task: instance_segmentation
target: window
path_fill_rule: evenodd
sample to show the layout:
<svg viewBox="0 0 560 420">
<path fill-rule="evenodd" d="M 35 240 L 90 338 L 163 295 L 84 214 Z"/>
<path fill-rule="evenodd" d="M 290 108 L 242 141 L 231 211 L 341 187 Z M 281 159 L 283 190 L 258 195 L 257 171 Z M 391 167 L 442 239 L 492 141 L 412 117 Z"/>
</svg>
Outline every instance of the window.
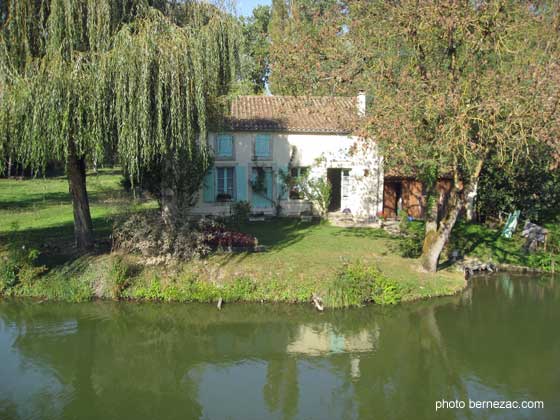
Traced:
<svg viewBox="0 0 560 420">
<path fill-rule="evenodd" d="M 309 167 L 295 167 L 291 168 L 291 175 L 293 178 L 297 178 L 306 176 L 309 172 Z"/>
<path fill-rule="evenodd" d="M 271 139 L 270 135 L 257 135 L 255 141 L 255 159 L 271 159 Z"/>
<path fill-rule="evenodd" d="M 342 190 L 342 197 L 347 198 L 350 194 L 350 171 L 348 170 L 343 170 L 342 173 L 342 186 L 341 184 Z"/>
<path fill-rule="evenodd" d="M 309 167 L 293 167 L 290 172 L 291 178 L 289 193 L 289 199 L 303 199 L 304 195 L 301 187 L 301 183 L 304 177 L 308 175 L 309 171 Z"/>
<path fill-rule="evenodd" d="M 234 199 L 234 185 L 235 167 L 216 167 L 216 201 L 230 201 Z"/>
<path fill-rule="evenodd" d="M 216 144 L 215 153 L 217 159 L 233 159 L 233 135 L 218 135 L 216 139 Z"/>
</svg>

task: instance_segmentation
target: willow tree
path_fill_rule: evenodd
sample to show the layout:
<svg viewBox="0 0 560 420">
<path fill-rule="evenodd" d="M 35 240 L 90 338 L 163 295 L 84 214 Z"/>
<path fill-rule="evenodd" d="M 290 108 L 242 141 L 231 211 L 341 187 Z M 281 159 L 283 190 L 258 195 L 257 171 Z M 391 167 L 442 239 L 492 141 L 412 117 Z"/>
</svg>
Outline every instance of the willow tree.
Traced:
<svg viewBox="0 0 560 420">
<path fill-rule="evenodd" d="M 239 30 L 233 17 L 221 9 L 198 1 L 179 2 L 138 0 L 10 0 L 0 14 L 0 123 L 1 147 L 9 146 L 11 152 L 25 165 L 37 168 L 44 167 L 48 159 L 65 160 L 73 204 L 76 246 L 82 250 L 90 249 L 94 243 L 86 183 L 86 165 L 88 161 L 101 161 L 106 144 L 115 145 L 123 169 L 135 180 L 146 174 L 159 182 L 156 192 L 167 220 L 172 224 L 183 205 L 189 205 L 211 160 L 206 148 L 207 125 L 216 111 L 218 97 L 226 93 L 235 74 Z"/>
<path fill-rule="evenodd" d="M 358 61 L 364 62 L 374 96 L 368 128 L 370 134 L 380 145 L 388 163 L 417 175 L 430 174 L 426 179 L 436 180 L 439 175 L 450 175 L 454 181 L 447 205 L 441 218 L 428 221 L 421 262 L 426 270 L 436 271 L 439 257 L 468 198 L 475 193 L 481 171 L 491 156 L 498 156 L 503 165 L 522 164 L 531 144 L 546 144 L 558 152 L 560 109 L 560 4 L 556 1 L 489 0 L 485 1 L 456 0 L 428 2 L 413 0 L 360 2 L 348 1 L 353 20 L 349 28 Z"/>
</svg>

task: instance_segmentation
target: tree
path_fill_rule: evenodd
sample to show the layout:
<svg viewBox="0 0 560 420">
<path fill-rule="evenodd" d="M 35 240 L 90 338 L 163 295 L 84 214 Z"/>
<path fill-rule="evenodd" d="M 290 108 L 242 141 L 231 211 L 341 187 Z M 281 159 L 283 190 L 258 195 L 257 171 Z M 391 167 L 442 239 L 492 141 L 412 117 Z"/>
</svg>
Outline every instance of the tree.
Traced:
<svg viewBox="0 0 560 420">
<path fill-rule="evenodd" d="M 528 158 L 514 165 L 503 165 L 498 156 L 491 154 L 491 158 L 487 161 L 481 173 L 476 203 L 477 215 L 481 221 L 495 218 L 502 217 L 515 210 L 520 210 L 523 217 L 539 223 L 551 221 L 557 218 L 559 213 L 558 206 L 560 199 L 560 170 L 552 155 L 550 148 L 541 144 L 531 144 L 528 151 Z"/>
<path fill-rule="evenodd" d="M 146 173 L 162 182 L 157 191 L 163 214 L 171 227 L 183 207 L 191 201 L 210 162 L 206 144 L 207 127 L 219 107 L 218 97 L 226 93 L 236 74 L 239 28 L 232 16 L 216 7 L 193 0 L 182 2 L 131 0 L 13 0 L 3 4 L 0 15 L 0 156 L 7 144 L 16 158 L 26 166 L 42 168 L 49 159 L 65 160 L 73 205 L 76 246 L 81 250 L 91 249 L 94 243 L 86 183 L 86 160 L 100 161 L 107 144 L 114 144 L 125 172 L 137 180 Z"/>
<path fill-rule="evenodd" d="M 242 59 L 242 74 L 244 74 L 250 86 L 251 93 L 258 94 L 264 93 L 268 81 L 269 73 L 269 52 L 270 46 L 269 27 L 271 16 L 271 7 L 262 5 L 254 8 L 251 17 L 242 19 L 245 52 L 244 61 Z"/>
<path fill-rule="evenodd" d="M 398 2 L 350 2 L 351 24 L 349 31 L 356 51 L 365 51 L 355 58 L 364 64 L 370 88 L 375 95 L 367 133 L 378 142 L 388 164 L 400 167 L 417 175 L 430 174 L 427 178 L 434 182 L 440 174 L 450 174 L 454 181 L 446 209 L 440 220 L 428 223 L 422 255 L 422 266 L 429 271 L 437 270 L 439 256 L 468 197 L 477 187 L 481 172 L 491 155 L 498 157 L 503 165 L 523 159 L 532 144 L 548 144 L 558 158 L 560 82 L 560 7 L 557 2 L 531 2 L 510 0 L 423 2 L 405 0 Z"/>
<path fill-rule="evenodd" d="M 296 95 L 333 95 L 346 94 L 353 90 L 353 79 L 348 66 L 352 58 L 347 30 L 347 16 L 345 2 L 333 0 L 291 0 L 275 0 L 272 4 L 272 17 L 270 27 L 271 44 L 270 49 L 270 89 L 273 94 Z"/>
</svg>

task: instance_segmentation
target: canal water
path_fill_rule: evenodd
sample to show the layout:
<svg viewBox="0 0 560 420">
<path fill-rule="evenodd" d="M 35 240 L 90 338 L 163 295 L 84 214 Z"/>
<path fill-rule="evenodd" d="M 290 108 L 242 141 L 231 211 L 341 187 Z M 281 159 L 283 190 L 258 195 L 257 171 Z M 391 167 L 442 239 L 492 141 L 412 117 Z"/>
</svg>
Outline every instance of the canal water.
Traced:
<svg viewBox="0 0 560 420">
<path fill-rule="evenodd" d="M 23 419 L 353 419 L 560 419 L 560 278 L 497 274 L 473 279 L 472 286 L 461 295 L 390 308 L 375 307 L 319 313 L 307 306 L 226 304 L 221 312 L 209 305 L 92 302 L 85 304 L 40 303 L 31 301 L 0 301 L 0 420 Z M 543 404 L 544 408 L 468 408 L 475 401 L 498 401 Z M 436 402 L 451 404 L 465 404 L 465 408 L 436 408 Z"/>
</svg>

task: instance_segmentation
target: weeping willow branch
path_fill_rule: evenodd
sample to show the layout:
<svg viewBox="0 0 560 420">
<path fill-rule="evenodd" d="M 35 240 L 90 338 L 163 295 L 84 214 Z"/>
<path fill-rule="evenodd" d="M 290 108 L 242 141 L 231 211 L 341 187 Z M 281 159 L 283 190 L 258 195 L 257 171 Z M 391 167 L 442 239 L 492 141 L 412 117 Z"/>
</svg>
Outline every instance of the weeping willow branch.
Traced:
<svg viewBox="0 0 560 420">
<path fill-rule="evenodd" d="M 144 176 L 159 177 L 161 184 L 159 191 L 171 190 L 179 205 L 191 203 L 211 159 L 206 147 L 206 136 L 211 117 L 216 114 L 217 98 L 228 93 L 231 83 L 237 78 L 241 32 L 234 18 L 223 10 L 205 3 L 190 1 L 178 4 L 165 1 L 127 0 L 13 0 L 8 2 L 7 13 L 0 23 L 0 154 L 8 147 L 23 165 L 41 169 L 50 160 L 68 160 L 70 144 L 77 158 L 100 162 L 107 146 L 118 151 L 118 157 L 125 171 L 137 182 Z"/>
</svg>

